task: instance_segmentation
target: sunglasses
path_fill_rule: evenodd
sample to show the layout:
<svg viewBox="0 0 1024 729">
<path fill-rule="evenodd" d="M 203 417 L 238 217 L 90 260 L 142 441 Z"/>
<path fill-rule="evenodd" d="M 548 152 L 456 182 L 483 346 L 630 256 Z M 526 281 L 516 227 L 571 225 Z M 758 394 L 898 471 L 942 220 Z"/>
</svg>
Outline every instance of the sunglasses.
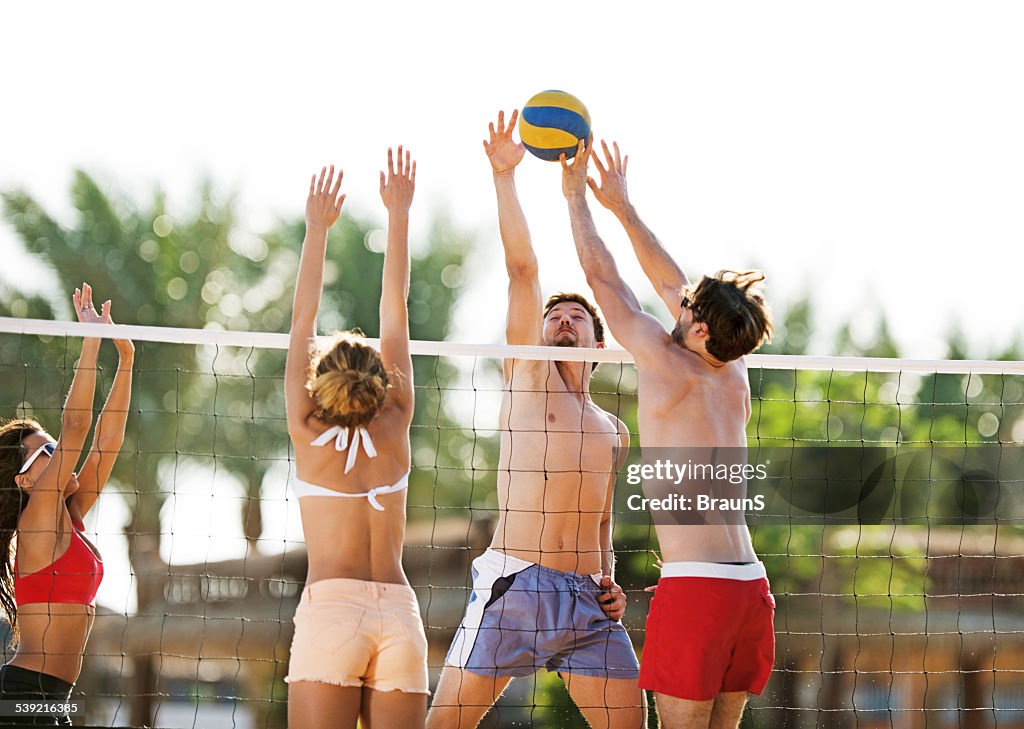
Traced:
<svg viewBox="0 0 1024 729">
<path fill-rule="evenodd" d="M 26 460 L 18 473 L 20 475 L 26 473 L 37 458 L 44 453 L 49 456 L 52 457 L 55 451 L 56 443 L 52 442 L 47 442 L 34 451 L 30 457 Z"/>
<path fill-rule="evenodd" d="M 691 309 L 694 320 L 699 322 L 704 320 L 699 309 L 695 304 L 689 295 L 684 295 L 681 300 L 681 308 L 687 309 Z"/>
</svg>

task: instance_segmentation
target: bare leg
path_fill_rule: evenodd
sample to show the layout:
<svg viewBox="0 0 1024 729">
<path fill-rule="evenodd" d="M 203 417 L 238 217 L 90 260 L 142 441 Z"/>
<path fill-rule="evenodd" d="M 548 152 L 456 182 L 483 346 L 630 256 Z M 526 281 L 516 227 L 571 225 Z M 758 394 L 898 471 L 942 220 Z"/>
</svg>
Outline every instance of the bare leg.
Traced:
<svg viewBox="0 0 1024 729">
<path fill-rule="evenodd" d="M 361 729 L 371 729 L 375 727 L 400 727 L 404 729 L 422 729 L 425 725 L 427 706 L 427 694 L 407 693 L 400 691 L 377 691 L 369 689 L 362 689 Z"/>
<path fill-rule="evenodd" d="M 715 702 L 714 700 L 702 701 L 693 701 L 670 696 L 656 692 L 655 697 L 661 726 L 665 729 L 709 729 L 712 712 Z"/>
<path fill-rule="evenodd" d="M 362 688 L 357 686 L 349 687 L 309 681 L 301 681 L 289 684 L 288 697 L 288 723 L 290 727 L 301 727 L 305 729 L 355 729 L 360 709 Z"/>
<path fill-rule="evenodd" d="M 474 729 L 502 692 L 510 681 L 510 677 L 490 677 L 482 676 L 451 666 L 444 666 L 427 719 L 427 729 Z"/>
<path fill-rule="evenodd" d="M 643 692 L 638 686 L 636 679 L 611 679 L 604 677 L 594 677 L 568 673 L 562 673 L 562 677 L 573 700 L 593 729 L 643 729 L 646 725 L 646 704 Z"/>
<path fill-rule="evenodd" d="M 722 692 L 715 698 L 709 729 L 738 729 L 747 699 L 747 692 Z"/>
</svg>

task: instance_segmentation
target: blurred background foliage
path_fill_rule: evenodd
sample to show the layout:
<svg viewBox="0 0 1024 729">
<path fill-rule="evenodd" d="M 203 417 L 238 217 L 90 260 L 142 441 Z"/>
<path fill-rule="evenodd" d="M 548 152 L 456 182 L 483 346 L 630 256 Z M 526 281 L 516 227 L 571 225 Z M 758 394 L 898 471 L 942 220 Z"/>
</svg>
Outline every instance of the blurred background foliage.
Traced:
<svg viewBox="0 0 1024 729">
<path fill-rule="evenodd" d="M 0 274 L 0 316 L 71 319 L 70 293 L 85 279 L 102 299 L 111 298 L 117 323 L 286 333 L 303 230 L 302 218 L 285 219 L 258 235 L 241 228 L 236 199 L 215 196 L 211 182 L 201 183 L 191 209 L 171 213 L 161 191 L 142 204 L 100 186 L 89 174 L 78 171 L 69 192 L 76 213 L 73 225 L 64 226 L 25 191 L 2 192 L 3 215 L 30 254 L 52 269 L 63 295 L 52 297 L 24 289 L 17 272 L 5 267 Z M 246 488 L 239 515 L 250 549 L 258 549 L 262 526 L 260 498 L 272 467 L 289 459 L 281 380 L 284 351 L 139 342 L 130 423 L 112 486 L 128 501 L 131 522 L 125 528 L 132 567 L 143 575 L 146 561 L 159 559 L 161 507 L 174 489 L 170 464 L 183 457 L 230 471 Z M 749 428 L 750 444 L 1017 443 L 1024 443 L 1024 378 L 992 375 L 927 375 L 784 370 L 750 370 L 753 413 Z M 478 423 L 480 408 L 490 408 L 502 389 L 498 364 L 416 356 L 417 405 L 413 431 L 414 470 L 409 503 L 410 521 L 448 516 L 475 517 L 494 505 L 497 434 Z M 378 308 L 385 233 L 377 221 L 344 215 L 329 235 L 320 332 L 359 327 L 371 338 L 379 334 Z M 425 241 L 415 241 L 409 309 L 412 339 L 441 341 L 449 338 L 458 298 L 466 286 L 470 252 L 483 246 L 442 216 L 434 219 Z M 31 415 L 55 430 L 78 350 L 77 341 L 51 337 L 0 336 L 0 411 L 4 416 Z M 860 542 L 836 539 L 836 529 L 811 526 L 761 526 L 753 532 L 778 595 L 818 592 L 825 557 L 853 559 L 867 555 Z M 862 608 L 875 604 L 888 610 L 919 609 L 926 591 L 925 560 L 874 559 L 842 571 L 848 582 L 828 586 Z M 652 527 L 619 523 L 615 533 L 619 580 L 637 602 L 647 599 L 641 589 L 657 580 L 649 550 L 657 545 Z M 596 402 L 628 423 L 637 445 L 636 376 L 631 366 L 602 365 L 591 384 Z M 777 334 L 762 353 L 805 354 L 816 326 L 813 302 L 805 295 L 776 308 Z M 896 358 L 901 353 L 882 317 L 868 341 L 858 340 L 849 324 L 835 332 L 833 354 Z M 558 682 L 543 677 L 535 686 L 535 712 L 558 717 L 561 726 L 583 725 Z M 136 583 L 139 611 L 160 600 L 159 585 L 140 578 Z M 113 349 L 104 347 L 99 390 L 106 392 L 114 369 Z M 967 357 L 963 335 L 953 328 L 948 334 L 948 358 Z M 991 359 L 1024 359 L 1020 340 L 987 355 Z M 644 610 L 634 609 L 627 626 L 641 628 Z"/>
</svg>

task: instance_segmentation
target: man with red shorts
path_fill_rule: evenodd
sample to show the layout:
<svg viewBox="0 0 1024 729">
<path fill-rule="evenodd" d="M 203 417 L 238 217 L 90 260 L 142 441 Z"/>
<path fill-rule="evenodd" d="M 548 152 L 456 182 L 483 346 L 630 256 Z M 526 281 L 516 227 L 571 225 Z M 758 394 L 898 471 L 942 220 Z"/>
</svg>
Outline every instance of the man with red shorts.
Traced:
<svg viewBox="0 0 1024 729">
<path fill-rule="evenodd" d="M 751 411 L 747 370 L 743 357 L 771 337 L 772 321 L 758 286 L 762 273 L 725 271 L 703 278 L 695 287 L 637 215 L 627 196 L 625 176 L 628 160 L 602 142 L 606 160 L 593 157 L 601 182 L 586 176 L 591 150 L 581 142 L 572 164 L 563 161 L 563 191 L 567 199 L 576 248 L 587 279 L 614 337 L 634 356 L 638 374 L 639 430 L 645 456 L 652 449 L 671 449 L 692 454 L 730 452 L 745 458 L 746 427 Z M 656 531 L 665 563 L 649 615 L 639 685 L 654 691 L 662 725 L 669 728 L 732 729 L 738 727 L 748 692 L 761 693 L 768 679 L 774 658 L 774 603 L 762 563 L 757 559 L 742 512 L 697 526 L 656 519 Z M 635 295 L 621 277 L 612 256 L 597 233 L 585 196 L 588 184 L 597 200 L 615 214 L 626 230 L 642 268 L 677 322 L 670 333 L 642 309 Z"/>
</svg>

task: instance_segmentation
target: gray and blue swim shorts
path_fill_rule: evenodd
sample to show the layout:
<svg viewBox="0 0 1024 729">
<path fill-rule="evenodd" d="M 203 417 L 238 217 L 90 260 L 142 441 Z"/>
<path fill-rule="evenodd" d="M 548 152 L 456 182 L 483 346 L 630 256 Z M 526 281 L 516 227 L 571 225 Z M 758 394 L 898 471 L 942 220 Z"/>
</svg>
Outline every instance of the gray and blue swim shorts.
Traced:
<svg viewBox="0 0 1024 729">
<path fill-rule="evenodd" d="M 464 617 L 447 656 L 447 664 L 479 675 L 520 677 L 529 676 L 541 669 L 587 676 L 615 678 L 638 678 L 639 666 L 635 652 L 623 626 L 605 615 L 598 602 L 601 575 L 586 575 L 555 570 L 490 549 L 473 561 L 473 587 Z"/>
</svg>

